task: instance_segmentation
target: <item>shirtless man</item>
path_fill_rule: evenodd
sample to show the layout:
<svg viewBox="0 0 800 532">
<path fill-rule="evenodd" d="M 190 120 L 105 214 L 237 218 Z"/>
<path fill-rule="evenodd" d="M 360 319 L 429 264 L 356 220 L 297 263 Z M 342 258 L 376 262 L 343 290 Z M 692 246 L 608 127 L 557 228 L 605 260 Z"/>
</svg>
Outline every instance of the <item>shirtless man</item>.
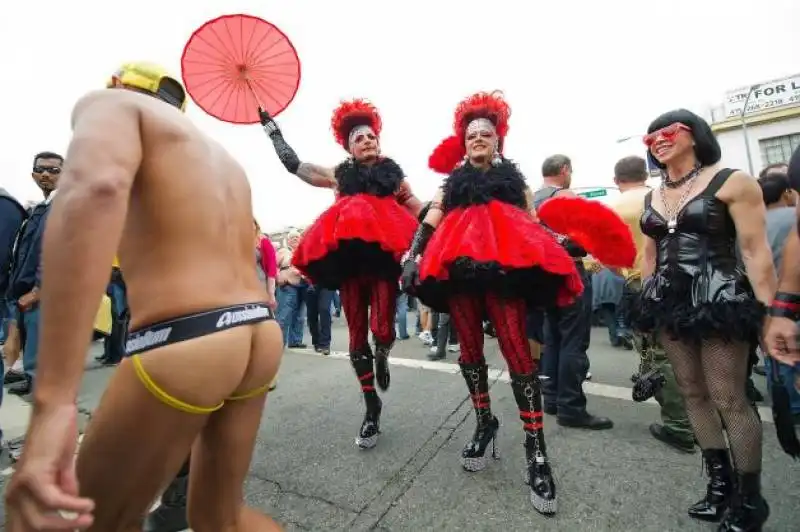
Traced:
<svg viewBox="0 0 800 532">
<path fill-rule="evenodd" d="M 281 530 L 273 520 L 243 506 L 242 486 L 249 466 L 268 386 L 279 366 L 283 343 L 254 267 L 251 192 L 244 171 L 222 147 L 205 136 L 181 112 L 187 99 L 183 87 L 157 66 L 142 63 L 125 65 L 112 79 L 107 90 L 90 93 L 77 103 L 73 115 L 73 135 L 59 193 L 48 220 L 43 253 L 42 319 L 38 383 L 24 453 L 6 494 L 10 531 L 48 530 L 141 531 L 141 520 L 161 488 L 174 476 L 192 447 L 189 517 L 194 532 Z M 115 372 L 86 433 L 75 465 L 77 417 L 76 400 L 97 305 L 109 279 L 108 267 L 117 251 L 126 277 L 132 317 L 126 358 Z"/>
</svg>

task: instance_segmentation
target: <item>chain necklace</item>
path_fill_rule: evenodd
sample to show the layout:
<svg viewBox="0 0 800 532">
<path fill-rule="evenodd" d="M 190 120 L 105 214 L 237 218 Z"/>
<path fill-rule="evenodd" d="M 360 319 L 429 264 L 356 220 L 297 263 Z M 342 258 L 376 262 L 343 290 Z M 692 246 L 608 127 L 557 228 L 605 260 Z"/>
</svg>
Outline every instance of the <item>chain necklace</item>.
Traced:
<svg viewBox="0 0 800 532">
<path fill-rule="evenodd" d="M 688 182 L 688 187 L 687 185 L 677 202 L 670 204 L 667 200 L 665 191 L 668 186 L 665 179 L 662 183 L 660 188 L 662 201 L 664 205 L 667 222 L 668 231 L 670 234 L 675 233 L 677 226 L 677 218 L 690 194 L 694 188 L 695 180 L 700 170 L 688 174 L 688 179 L 682 178 L 683 184 Z"/>
<path fill-rule="evenodd" d="M 693 168 L 693 169 L 684 176 L 676 180 L 670 180 L 668 175 L 665 170 L 662 175 L 662 185 L 672 189 L 676 189 L 680 187 L 684 184 L 691 180 L 699 174 L 703 167 L 698 163 Z"/>
</svg>

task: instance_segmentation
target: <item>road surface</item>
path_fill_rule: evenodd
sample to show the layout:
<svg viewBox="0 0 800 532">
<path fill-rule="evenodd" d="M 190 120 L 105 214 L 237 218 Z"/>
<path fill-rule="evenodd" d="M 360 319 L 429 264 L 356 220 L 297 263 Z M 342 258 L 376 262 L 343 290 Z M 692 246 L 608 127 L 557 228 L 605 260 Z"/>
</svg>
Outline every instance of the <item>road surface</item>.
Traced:
<svg viewBox="0 0 800 532">
<path fill-rule="evenodd" d="M 714 525 L 695 522 L 686 516 L 686 508 L 705 492 L 700 455 L 684 455 L 651 438 L 647 425 L 659 420 L 657 405 L 631 402 L 629 377 L 637 365 L 632 352 L 611 348 L 604 329 L 594 329 L 590 352 L 593 380 L 586 383 L 590 411 L 614 419 L 614 430 L 597 432 L 560 428 L 553 417 L 545 416 L 548 445 L 558 484 L 559 514 L 553 518 L 542 517 L 531 508 L 523 478 L 524 462 L 523 437 L 507 375 L 495 341 L 487 338 L 487 358 L 493 370 L 491 393 L 495 412 L 502 421 L 499 445 L 503 457 L 479 474 L 468 474 L 459 467 L 459 453 L 474 429 L 474 416 L 453 352 L 442 362 L 426 361 L 427 349 L 415 338 L 397 343 L 392 353 L 392 388 L 383 396 L 382 436 L 375 450 L 359 451 L 353 443 L 363 416 L 362 399 L 346 355 L 347 334 L 343 318 L 334 320 L 334 352 L 327 358 L 307 350 L 288 350 L 281 365 L 279 387 L 270 396 L 246 487 L 246 501 L 277 518 L 288 530 L 407 531 L 447 530 L 494 531 L 676 531 L 685 532 L 717 530 Z M 800 531 L 800 467 L 779 450 L 768 410 L 762 407 L 765 431 L 764 492 L 773 513 L 765 531 Z M 100 348 L 96 344 L 89 355 L 79 406 L 88 413 L 96 406 L 113 369 L 96 367 L 93 358 Z M 7 395 L 0 416 L 7 439 L 24 434 L 29 408 L 25 402 Z M 756 376 L 758 388 L 766 390 L 763 378 Z"/>
</svg>

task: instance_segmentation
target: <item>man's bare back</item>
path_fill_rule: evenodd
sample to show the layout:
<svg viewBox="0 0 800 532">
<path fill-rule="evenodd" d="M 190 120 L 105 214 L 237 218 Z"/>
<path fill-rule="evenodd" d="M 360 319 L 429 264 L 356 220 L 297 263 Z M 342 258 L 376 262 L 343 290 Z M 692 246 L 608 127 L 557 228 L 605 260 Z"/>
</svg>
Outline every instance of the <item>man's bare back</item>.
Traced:
<svg viewBox="0 0 800 532">
<path fill-rule="evenodd" d="M 242 506 L 241 493 L 262 415 L 269 383 L 276 375 L 283 342 L 256 272 L 249 185 L 241 167 L 223 149 L 200 132 L 172 105 L 130 86 L 115 84 L 114 89 L 91 93 L 78 102 L 73 113 L 73 133 L 60 192 L 48 218 L 43 253 L 41 356 L 35 398 L 39 410 L 33 415 L 23 463 L 7 492 L 7 506 L 16 526 L 26 524 L 45 529 L 69 527 L 103 532 L 141 530 L 141 518 L 165 481 L 179 469 L 193 444 L 190 523 L 197 532 L 225 530 L 256 531 L 280 530 L 269 518 Z M 85 434 L 75 470 L 71 460 L 75 445 L 76 401 L 94 314 L 110 273 L 111 258 L 117 252 L 128 289 L 132 319 L 126 350 L 128 355 L 113 376 Z M 75 511 L 77 518 L 55 515 L 56 510 Z M 44 500 L 46 488 L 61 496 Z M 61 481 L 46 472 L 59 469 Z"/>
<path fill-rule="evenodd" d="M 177 109 L 149 96 L 126 90 L 107 90 L 89 94 L 80 105 L 87 105 L 98 99 L 110 99 L 140 120 L 142 159 L 130 197 L 128 215 L 119 250 L 120 263 L 125 276 L 133 319 L 132 328 L 196 311 L 263 299 L 263 291 L 253 267 L 251 194 L 249 184 L 242 168 L 218 143 L 208 138 Z"/>
</svg>

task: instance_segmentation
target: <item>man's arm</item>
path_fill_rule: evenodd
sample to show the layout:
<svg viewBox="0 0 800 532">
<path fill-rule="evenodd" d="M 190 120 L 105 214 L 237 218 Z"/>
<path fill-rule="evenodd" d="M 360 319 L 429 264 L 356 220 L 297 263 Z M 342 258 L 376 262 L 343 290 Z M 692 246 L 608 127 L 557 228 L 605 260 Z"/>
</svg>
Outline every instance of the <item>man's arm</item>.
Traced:
<svg viewBox="0 0 800 532">
<path fill-rule="evenodd" d="M 399 189 L 396 194 L 396 198 L 399 203 L 407 209 L 410 213 L 416 217 L 418 217 L 423 205 L 421 201 L 415 196 L 407 180 L 403 179 Z"/>
<path fill-rule="evenodd" d="M 335 188 L 336 182 L 333 169 L 302 162 L 295 151 L 284 138 L 280 129 L 272 117 L 259 107 L 259 112 L 262 126 L 272 142 L 277 155 L 288 172 L 295 175 L 305 182 L 313 186 L 324 188 Z"/>
<path fill-rule="evenodd" d="M 73 135 L 68 151 L 58 193 L 51 206 L 44 237 L 42 259 L 41 324 L 39 362 L 34 397 L 35 405 L 47 405 L 73 403 L 77 396 L 83 373 L 85 357 L 99 303 L 109 280 L 109 267 L 117 251 L 123 228 L 131 188 L 142 158 L 139 111 L 113 91 L 91 93 L 78 102 L 73 113 Z"/>
<path fill-rule="evenodd" d="M 538 215 L 536 211 L 534 196 L 534 194 L 530 187 L 525 187 L 525 194 L 527 207 L 529 212 L 535 221 L 539 221 Z"/>
<path fill-rule="evenodd" d="M 734 222 L 739 243 L 748 277 L 758 300 L 765 305 L 769 305 L 773 298 L 777 282 L 771 250 L 767 241 L 766 230 L 766 216 L 762 193 L 757 181 L 750 176 L 742 172 L 735 172 L 729 179 L 731 201 L 728 202 L 729 212 Z"/>
</svg>

